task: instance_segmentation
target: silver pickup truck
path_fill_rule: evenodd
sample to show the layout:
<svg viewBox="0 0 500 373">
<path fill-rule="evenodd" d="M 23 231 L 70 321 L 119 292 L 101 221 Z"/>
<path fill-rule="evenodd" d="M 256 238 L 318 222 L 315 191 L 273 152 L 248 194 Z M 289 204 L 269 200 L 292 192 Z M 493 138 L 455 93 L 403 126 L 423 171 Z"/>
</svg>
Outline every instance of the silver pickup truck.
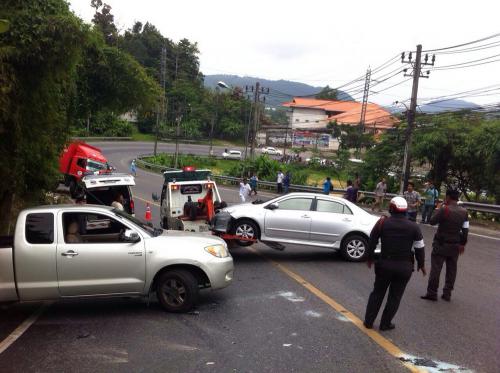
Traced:
<svg viewBox="0 0 500 373">
<path fill-rule="evenodd" d="M 200 288 L 220 289 L 230 285 L 233 277 L 233 261 L 223 240 L 216 237 L 176 231 L 166 231 L 152 228 L 127 214 L 109 207 L 93 205 L 57 205 L 33 208 L 22 211 L 18 217 L 14 237 L 0 237 L 0 302 L 44 300 L 77 297 L 148 296 L 155 291 L 159 301 L 164 309 L 171 312 L 187 312 L 196 304 Z"/>
</svg>

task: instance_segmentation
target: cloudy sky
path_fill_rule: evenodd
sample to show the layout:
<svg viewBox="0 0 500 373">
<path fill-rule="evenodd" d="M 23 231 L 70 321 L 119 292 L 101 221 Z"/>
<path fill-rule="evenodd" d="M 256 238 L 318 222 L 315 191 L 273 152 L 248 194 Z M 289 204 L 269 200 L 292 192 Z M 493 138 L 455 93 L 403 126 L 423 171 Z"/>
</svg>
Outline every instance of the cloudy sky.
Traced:
<svg viewBox="0 0 500 373">
<path fill-rule="evenodd" d="M 176 41 L 184 37 L 197 42 L 200 50 L 201 71 L 206 75 L 220 73 L 299 81 L 313 85 L 337 87 L 364 74 L 369 65 L 374 68 L 404 51 L 414 50 L 417 43 L 422 44 L 424 50 L 456 45 L 500 33 L 500 0 L 477 0 L 473 2 L 461 0 L 421 0 L 415 3 L 389 0 L 369 1 L 354 0 L 346 1 L 320 0 L 257 0 L 249 1 L 227 0 L 183 0 L 177 1 L 155 0 L 103 0 L 111 6 L 118 28 L 123 31 L 131 27 L 135 21 L 151 22 L 166 36 Z M 490 90 L 500 87 L 500 61 L 467 68 L 432 71 L 429 79 L 420 79 L 419 102 L 431 98 L 490 86 L 487 92 L 479 92 L 484 96 L 466 97 L 462 99 L 482 104 L 500 101 L 500 90 Z M 461 63 L 498 55 L 483 62 L 500 60 L 500 36 L 461 49 L 484 45 L 489 48 L 436 55 L 436 67 Z M 411 94 L 411 80 L 389 89 L 385 89 L 406 79 L 401 72 L 382 83 L 374 84 L 370 101 L 388 105 L 396 100 L 403 101 Z M 89 23 L 94 13 L 89 0 L 70 0 L 71 9 Z M 375 74 L 373 78 L 381 80 L 390 76 L 392 71 L 405 67 L 395 59 L 391 65 Z M 360 97 L 358 83 L 344 87 L 356 98 Z"/>
</svg>

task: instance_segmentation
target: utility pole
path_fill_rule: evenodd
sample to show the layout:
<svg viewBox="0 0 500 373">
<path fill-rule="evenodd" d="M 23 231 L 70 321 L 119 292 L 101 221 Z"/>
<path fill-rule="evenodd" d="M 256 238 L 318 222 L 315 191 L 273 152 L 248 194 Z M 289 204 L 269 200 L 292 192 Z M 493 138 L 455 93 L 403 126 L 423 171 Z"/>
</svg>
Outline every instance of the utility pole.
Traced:
<svg viewBox="0 0 500 373">
<path fill-rule="evenodd" d="M 157 146 L 159 134 L 160 123 L 165 119 L 166 105 L 165 91 L 166 63 L 166 46 L 163 45 L 161 55 L 161 70 L 160 81 L 162 89 L 159 101 L 156 120 L 154 151 L 154 155 L 157 156 Z"/>
<path fill-rule="evenodd" d="M 217 120 L 218 113 L 219 99 L 219 88 L 217 85 L 215 88 L 215 94 L 214 113 L 211 122 L 210 137 L 209 150 L 209 154 L 208 154 L 210 157 L 213 156 L 213 133 L 215 124 Z"/>
<path fill-rule="evenodd" d="M 364 89 L 362 105 L 360 120 L 360 130 L 361 134 L 363 134 L 365 130 L 365 120 L 367 108 L 368 99 L 370 87 L 371 74 L 371 70 L 369 67 L 366 73 Z"/>
<path fill-rule="evenodd" d="M 247 97 L 248 101 L 250 101 L 250 106 L 249 108 L 247 124 L 247 128 L 245 140 L 245 148 L 244 157 L 245 161 L 247 159 L 248 151 L 249 139 L 250 133 L 250 129 L 252 122 L 252 113 L 253 109 L 252 107 L 252 103 L 250 100 L 250 96 L 248 94 Z"/>
<path fill-rule="evenodd" d="M 433 66 L 435 61 L 435 55 L 432 56 L 431 62 L 429 62 L 429 55 L 425 54 L 424 62 L 422 62 L 422 45 L 418 44 L 417 47 L 415 61 L 412 61 L 412 52 L 409 52 L 407 60 L 405 57 L 405 52 L 402 53 L 401 58 L 402 63 L 406 63 L 412 65 L 412 72 L 407 75 L 407 69 L 404 69 L 404 76 L 413 77 L 412 91 L 411 98 L 410 107 L 407 114 L 407 124 L 403 165 L 403 175 L 400 186 L 400 194 L 403 194 L 407 187 L 410 175 L 411 155 L 411 146 L 413 130 L 415 125 L 415 118 L 416 114 L 418 90 L 419 78 L 428 78 L 430 73 L 428 70 L 426 75 L 422 74 L 421 71 L 422 66 L 429 65 Z"/>
<path fill-rule="evenodd" d="M 251 159 L 253 159 L 255 154 L 256 135 L 259 125 L 259 104 L 262 102 L 265 103 L 265 96 L 261 102 L 260 95 L 264 95 L 269 93 L 269 88 L 265 88 L 260 86 L 260 82 L 256 82 L 255 87 L 253 86 L 250 87 L 246 86 L 246 92 L 250 91 L 254 93 L 254 115 L 252 127 L 249 132 L 250 154 Z"/>
</svg>

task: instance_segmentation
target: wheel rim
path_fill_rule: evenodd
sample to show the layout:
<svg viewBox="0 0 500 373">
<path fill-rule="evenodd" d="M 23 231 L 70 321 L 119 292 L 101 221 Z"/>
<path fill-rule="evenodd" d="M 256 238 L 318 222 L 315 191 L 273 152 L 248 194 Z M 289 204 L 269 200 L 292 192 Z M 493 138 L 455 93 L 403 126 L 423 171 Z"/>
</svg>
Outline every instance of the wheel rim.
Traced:
<svg viewBox="0 0 500 373">
<path fill-rule="evenodd" d="M 178 307 L 182 305 L 186 300 L 187 294 L 186 289 L 183 283 L 176 279 L 169 279 L 163 284 L 162 288 L 162 292 L 165 296 L 165 300 L 167 304 L 173 307 Z"/>
<path fill-rule="evenodd" d="M 236 230 L 236 235 L 245 238 L 254 238 L 255 234 L 254 230 L 252 226 L 248 224 L 242 224 L 238 226 Z"/>
<path fill-rule="evenodd" d="M 348 255 L 352 258 L 357 259 L 361 258 L 364 254 L 366 249 L 365 246 L 364 242 L 360 240 L 352 240 L 348 242 L 346 247 Z"/>
</svg>

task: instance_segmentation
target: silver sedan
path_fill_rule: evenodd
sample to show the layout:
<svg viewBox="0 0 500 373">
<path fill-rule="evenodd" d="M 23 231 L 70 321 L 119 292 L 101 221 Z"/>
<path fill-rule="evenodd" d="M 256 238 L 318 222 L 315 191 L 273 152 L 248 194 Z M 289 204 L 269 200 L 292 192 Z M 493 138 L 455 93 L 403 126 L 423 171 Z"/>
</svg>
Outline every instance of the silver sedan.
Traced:
<svg viewBox="0 0 500 373">
<path fill-rule="evenodd" d="M 350 261 L 361 261 L 365 259 L 368 251 L 368 239 L 371 231 L 378 220 L 377 216 L 372 215 L 345 199 L 327 195 L 307 193 L 290 193 L 262 203 L 248 203 L 236 205 L 224 209 L 223 213 L 229 214 L 232 218 L 228 230 L 232 233 L 245 238 L 254 238 L 266 242 L 285 244 L 297 244 L 323 247 L 341 251 L 344 257 Z M 238 243 L 243 246 L 252 244 L 252 242 L 242 240 Z"/>
</svg>

